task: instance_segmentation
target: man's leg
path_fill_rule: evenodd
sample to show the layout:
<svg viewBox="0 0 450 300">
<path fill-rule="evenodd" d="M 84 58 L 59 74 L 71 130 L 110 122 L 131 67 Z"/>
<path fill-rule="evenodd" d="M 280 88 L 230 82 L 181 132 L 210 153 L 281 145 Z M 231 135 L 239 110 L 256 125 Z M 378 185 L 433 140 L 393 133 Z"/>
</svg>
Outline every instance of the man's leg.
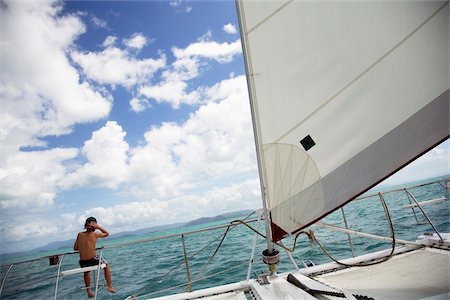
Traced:
<svg viewBox="0 0 450 300">
<path fill-rule="evenodd" d="M 112 293 L 114 293 L 117 291 L 113 288 L 112 284 L 111 273 L 109 265 L 106 265 L 105 269 L 104 267 L 104 273 L 107 284 L 107 290 Z"/>
<path fill-rule="evenodd" d="M 94 295 L 90 287 L 90 272 L 88 271 L 89 272 L 84 272 L 84 279 L 87 293 L 89 298 L 95 297 L 94 296 Z"/>
</svg>

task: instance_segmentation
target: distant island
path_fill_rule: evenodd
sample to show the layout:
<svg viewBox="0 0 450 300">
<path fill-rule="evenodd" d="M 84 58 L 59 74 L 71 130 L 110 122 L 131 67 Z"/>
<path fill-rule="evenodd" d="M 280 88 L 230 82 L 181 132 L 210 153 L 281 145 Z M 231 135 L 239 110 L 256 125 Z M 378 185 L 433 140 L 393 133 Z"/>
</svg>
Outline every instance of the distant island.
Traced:
<svg viewBox="0 0 450 300">
<path fill-rule="evenodd" d="M 189 222 L 185 224 L 184 224 L 183 228 L 184 227 L 199 225 L 208 223 L 213 222 L 225 220 L 233 218 L 237 218 L 241 217 L 245 215 L 248 215 L 255 211 L 252 210 L 243 210 L 235 212 L 227 213 L 212 217 L 203 217 Z"/>
<path fill-rule="evenodd" d="M 235 218 L 245 217 L 253 212 L 253 210 L 242 210 L 240 211 L 232 212 L 219 215 L 212 217 L 202 217 L 189 222 L 177 223 L 165 225 L 149 227 L 133 231 L 128 231 L 112 234 L 108 238 L 109 241 L 130 237 L 143 236 L 151 233 L 155 233 L 175 229 L 205 224 L 212 222 L 220 221 Z M 55 251 L 70 248 L 74 245 L 75 238 L 67 240 L 53 242 L 41 247 L 26 251 L 10 253 L 0 254 L 0 260 L 3 261 L 15 257 L 31 255 L 41 252 Z"/>
</svg>

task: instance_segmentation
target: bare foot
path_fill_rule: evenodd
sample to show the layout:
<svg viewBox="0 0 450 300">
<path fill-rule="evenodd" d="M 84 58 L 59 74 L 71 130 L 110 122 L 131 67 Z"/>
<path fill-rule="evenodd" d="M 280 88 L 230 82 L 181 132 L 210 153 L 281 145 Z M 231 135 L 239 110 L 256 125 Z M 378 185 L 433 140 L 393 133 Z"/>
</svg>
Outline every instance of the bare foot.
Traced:
<svg viewBox="0 0 450 300">
<path fill-rule="evenodd" d="M 112 286 L 108 286 L 107 289 L 107 291 L 112 293 L 116 293 L 116 291 Z"/>
<path fill-rule="evenodd" d="M 88 298 L 93 298 L 94 296 L 94 294 L 90 288 L 87 289 Z"/>
</svg>

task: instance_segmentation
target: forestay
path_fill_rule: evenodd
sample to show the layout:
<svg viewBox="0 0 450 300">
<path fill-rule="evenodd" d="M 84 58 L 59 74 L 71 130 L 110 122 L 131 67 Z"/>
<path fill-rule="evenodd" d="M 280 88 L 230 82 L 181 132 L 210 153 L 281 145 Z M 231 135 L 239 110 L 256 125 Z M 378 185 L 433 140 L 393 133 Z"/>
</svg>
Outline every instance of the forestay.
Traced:
<svg viewBox="0 0 450 300">
<path fill-rule="evenodd" d="M 444 140 L 449 137 L 449 15 L 448 2 L 430 1 L 369 1 L 355 2 L 287 1 L 239 1 L 238 7 L 250 95 L 262 173 L 262 181 L 272 224 L 273 240 L 279 240 L 287 233 L 293 233 L 307 226 L 361 194 Z"/>
</svg>

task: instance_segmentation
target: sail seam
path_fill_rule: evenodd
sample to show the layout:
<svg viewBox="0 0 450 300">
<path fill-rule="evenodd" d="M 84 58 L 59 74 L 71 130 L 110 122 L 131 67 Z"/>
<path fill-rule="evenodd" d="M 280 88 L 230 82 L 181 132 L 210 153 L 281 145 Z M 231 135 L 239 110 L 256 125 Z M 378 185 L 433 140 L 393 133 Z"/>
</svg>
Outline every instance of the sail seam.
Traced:
<svg viewBox="0 0 450 300">
<path fill-rule="evenodd" d="M 271 18 L 283 9 L 288 5 L 294 1 L 292 0 L 290 0 L 281 6 L 276 10 L 265 18 L 259 22 L 257 24 L 247 31 L 247 34 L 251 33 L 253 31 L 257 28 L 262 24 L 266 22 L 267 20 Z"/>
<path fill-rule="evenodd" d="M 361 78 L 388 56 L 398 48 L 411 37 L 426 24 L 440 12 L 444 7 L 448 5 L 448 2 L 446 2 L 440 7 L 432 14 L 427 18 L 416 28 L 405 37 L 392 48 L 368 67 L 361 73 L 348 83 L 341 89 L 327 100 L 321 105 L 293 127 L 282 135 L 272 143 L 277 143 L 279 142 L 293 131 L 304 123 L 324 107 L 327 105 Z"/>
</svg>

